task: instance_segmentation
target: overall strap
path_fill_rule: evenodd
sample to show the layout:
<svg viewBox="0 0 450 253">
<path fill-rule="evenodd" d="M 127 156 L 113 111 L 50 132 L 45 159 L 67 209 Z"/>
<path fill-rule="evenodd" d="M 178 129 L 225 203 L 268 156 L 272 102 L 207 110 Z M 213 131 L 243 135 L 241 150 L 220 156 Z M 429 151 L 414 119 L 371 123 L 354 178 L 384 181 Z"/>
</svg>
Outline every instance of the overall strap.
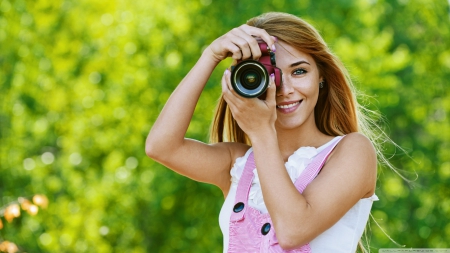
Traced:
<svg viewBox="0 0 450 253">
<path fill-rule="evenodd" d="M 323 150 L 318 154 L 316 156 L 313 160 L 305 169 L 297 180 L 296 179 L 295 185 L 297 189 L 300 193 L 302 193 L 306 187 L 319 173 L 325 162 L 333 150 L 340 141 L 345 136 L 339 136 L 341 137 L 334 139 L 332 144 L 331 144 Z"/>
<path fill-rule="evenodd" d="M 231 217 L 231 221 L 236 221 L 242 219 L 243 216 L 248 205 L 247 202 L 248 196 L 254 176 L 253 171 L 256 168 L 253 151 L 252 150 L 247 159 L 245 166 L 238 184 L 235 200 L 235 205 L 234 209 L 240 210 L 237 212 L 233 210 Z"/>
</svg>

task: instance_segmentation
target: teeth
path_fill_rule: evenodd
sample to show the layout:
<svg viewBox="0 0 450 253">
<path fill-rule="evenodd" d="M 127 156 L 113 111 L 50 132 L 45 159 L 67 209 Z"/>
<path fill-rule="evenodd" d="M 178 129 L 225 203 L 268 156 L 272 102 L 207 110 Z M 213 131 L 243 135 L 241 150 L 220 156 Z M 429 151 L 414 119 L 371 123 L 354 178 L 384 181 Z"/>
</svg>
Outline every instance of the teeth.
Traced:
<svg viewBox="0 0 450 253">
<path fill-rule="evenodd" d="M 299 102 L 295 102 L 287 105 L 279 105 L 276 107 L 280 108 L 285 109 L 293 107 L 297 105 L 298 103 L 299 105 Z"/>
</svg>

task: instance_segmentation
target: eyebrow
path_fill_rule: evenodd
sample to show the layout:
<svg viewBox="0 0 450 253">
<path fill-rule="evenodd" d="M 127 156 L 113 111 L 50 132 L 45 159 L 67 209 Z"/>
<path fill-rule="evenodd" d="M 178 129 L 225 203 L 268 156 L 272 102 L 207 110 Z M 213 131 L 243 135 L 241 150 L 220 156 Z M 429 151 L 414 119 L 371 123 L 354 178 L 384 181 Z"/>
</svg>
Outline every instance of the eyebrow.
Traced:
<svg viewBox="0 0 450 253">
<path fill-rule="evenodd" d="M 304 63 L 309 65 L 311 64 L 303 60 L 300 61 L 296 62 L 291 64 L 290 67 L 294 67 L 300 65 Z"/>
</svg>

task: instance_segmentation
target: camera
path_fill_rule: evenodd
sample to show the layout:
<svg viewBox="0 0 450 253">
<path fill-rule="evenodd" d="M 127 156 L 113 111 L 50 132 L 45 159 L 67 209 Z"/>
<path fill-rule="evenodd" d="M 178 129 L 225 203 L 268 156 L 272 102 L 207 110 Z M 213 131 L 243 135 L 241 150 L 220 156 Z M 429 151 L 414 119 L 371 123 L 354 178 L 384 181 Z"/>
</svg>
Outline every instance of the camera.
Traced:
<svg viewBox="0 0 450 253">
<path fill-rule="evenodd" d="M 276 67 L 275 53 L 271 51 L 267 44 L 264 42 L 258 42 L 262 55 L 258 61 L 252 60 L 251 59 L 238 61 L 236 66 L 232 67 L 231 76 L 231 83 L 234 90 L 242 97 L 251 98 L 257 97 L 261 99 L 265 99 L 265 93 L 270 82 L 270 76 L 273 72 L 275 76 L 275 83 L 277 87 L 281 85 L 282 81 L 282 73 L 280 69 Z"/>
</svg>

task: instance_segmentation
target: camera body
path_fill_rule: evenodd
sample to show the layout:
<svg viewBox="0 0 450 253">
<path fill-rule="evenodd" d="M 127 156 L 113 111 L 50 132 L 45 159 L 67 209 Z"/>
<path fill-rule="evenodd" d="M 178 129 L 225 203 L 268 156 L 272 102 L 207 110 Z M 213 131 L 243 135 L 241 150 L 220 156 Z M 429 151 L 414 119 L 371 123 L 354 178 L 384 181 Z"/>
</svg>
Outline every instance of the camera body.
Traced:
<svg viewBox="0 0 450 253">
<path fill-rule="evenodd" d="M 280 69 L 276 67 L 275 53 L 271 51 L 267 44 L 264 42 L 258 42 L 262 55 L 258 61 L 249 59 L 247 60 L 238 61 L 236 66 L 232 67 L 231 76 L 231 83 L 233 88 L 240 96 L 250 98 L 258 97 L 261 99 L 265 99 L 265 94 L 270 82 L 270 75 L 275 74 L 275 84 L 277 87 L 281 85 L 282 81 L 282 73 Z"/>
</svg>

